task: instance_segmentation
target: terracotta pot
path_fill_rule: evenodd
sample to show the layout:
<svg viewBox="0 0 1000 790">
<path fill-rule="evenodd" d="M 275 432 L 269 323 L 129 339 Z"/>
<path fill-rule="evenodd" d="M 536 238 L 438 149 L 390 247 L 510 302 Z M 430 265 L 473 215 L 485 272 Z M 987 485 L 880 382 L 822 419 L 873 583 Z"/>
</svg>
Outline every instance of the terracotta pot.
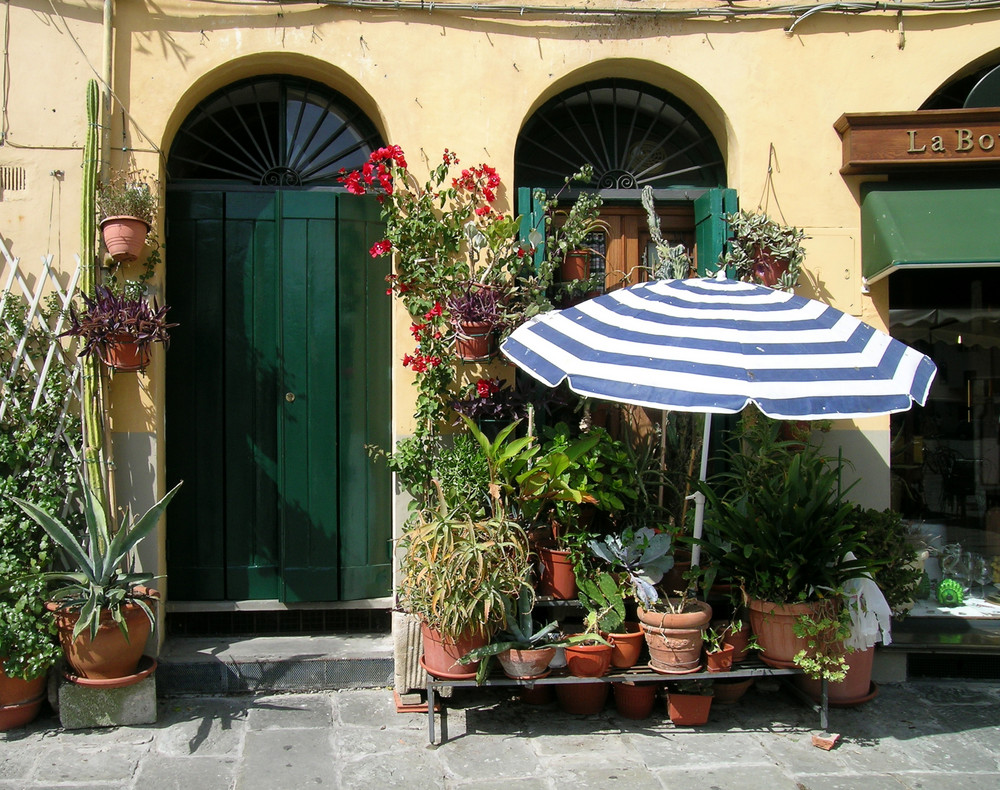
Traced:
<svg viewBox="0 0 1000 790">
<path fill-rule="evenodd" d="M 848 707 L 861 704 L 868 701 L 874 697 L 871 679 L 874 653 L 874 646 L 865 650 L 848 653 L 845 657 L 849 667 L 844 681 L 828 683 L 828 704 L 838 707 Z M 795 684 L 817 702 L 821 701 L 822 691 L 822 681 L 799 675 L 795 677 Z"/>
<path fill-rule="evenodd" d="M 591 683 L 578 683 L 560 684 L 555 686 L 556 694 L 560 706 L 565 712 L 578 715 L 590 715 L 599 713 L 603 710 L 607 697 L 609 684 L 602 682 L 595 682 Z"/>
<path fill-rule="evenodd" d="M 104 348 L 100 358 L 104 363 L 117 371 L 124 372 L 132 372 L 144 370 L 149 365 L 151 354 L 151 347 L 148 343 L 141 346 L 124 335 L 121 339 L 115 338 L 112 343 Z"/>
<path fill-rule="evenodd" d="M 539 595 L 548 596 L 561 600 L 571 600 L 576 598 L 578 594 L 577 584 L 570 557 L 569 551 L 539 547 L 538 552 L 541 563 L 541 572 L 536 591 Z"/>
<path fill-rule="evenodd" d="M 720 651 L 706 653 L 706 667 L 709 672 L 725 672 L 732 669 L 734 651 L 733 646 L 724 644 Z"/>
<path fill-rule="evenodd" d="M 713 698 L 712 696 L 669 693 L 667 703 L 668 713 L 671 720 L 675 725 L 686 726 L 695 726 L 707 723 Z"/>
<path fill-rule="evenodd" d="M 623 717 L 636 720 L 648 718 L 651 714 L 655 705 L 656 694 L 659 686 L 654 683 L 628 683 L 616 682 L 612 684 L 615 703 L 618 713 Z"/>
<path fill-rule="evenodd" d="M 588 279 L 590 275 L 590 256 L 588 251 L 582 250 L 575 250 L 567 252 L 560 266 L 560 279 L 565 282 L 567 281 Z"/>
<path fill-rule="evenodd" d="M 751 257 L 754 262 L 752 268 L 753 273 L 761 283 L 769 287 L 774 287 L 782 275 L 788 271 L 789 261 L 778 256 L 773 252 L 765 250 L 759 245 L 754 245 L 751 252 Z"/>
<path fill-rule="evenodd" d="M 470 679 L 475 677 L 480 662 L 462 664 L 459 659 L 475 648 L 484 646 L 490 639 L 482 629 L 471 629 L 455 638 L 449 637 L 430 627 L 426 623 L 422 623 L 421 630 L 423 645 L 423 655 L 421 663 L 425 670 L 434 677 L 446 679 Z"/>
<path fill-rule="evenodd" d="M 520 692 L 520 700 L 524 703 L 530 705 L 542 705 L 550 703 L 553 697 L 553 686 L 540 684 L 529 687 L 523 687 Z"/>
<path fill-rule="evenodd" d="M 39 678 L 28 681 L 8 676 L 3 668 L 4 657 L 0 657 L 0 732 L 23 726 L 36 718 L 45 696 L 47 678 L 44 674 Z"/>
<path fill-rule="evenodd" d="M 144 221 L 135 217 L 125 216 L 112 216 L 104 219 L 100 224 L 103 239 L 110 255 L 116 261 L 122 263 L 136 261 L 142 252 L 150 226 Z"/>
<path fill-rule="evenodd" d="M 456 352 L 462 361 L 474 361 L 487 359 L 491 357 L 494 351 L 494 326 L 487 322 L 461 322 L 455 341 Z"/>
<path fill-rule="evenodd" d="M 648 612 L 639 606 L 638 615 L 650 654 L 650 667 L 655 671 L 666 674 L 682 674 L 695 672 L 700 668 L 703 643 L 703 630 L 711 618 L 711 608 L 706 602 L 694 601 L 692 610 L 679 614 L 667 612 Z"/>
<path fill-rule="evenodd" d="M 716 704 L 735 704 L 749 689 L 753 684 L 755 678 L 719 678 L 713 682 L 713 697 Z"/>
<path fill-rule="evenodd" d="M 610 645 L 597 644 L 593 645 L 580 644 L 566 647 L 565 651 L 567 663 L 567 668 L 570 674 L 579 677 L 600 677 L 608 673 L 611 663 L 612 649 Z"/>
<path fill-rule="evenodd" d="M 127 626 L 128 638 L 123 634 L 108 610 L 102 610 L 96 638 L 92 640 L 89 628 L 73 639 L 73 630 L 79 618 L 79 610 L 74 611 L 62 609 L 54 602 L 46 602 L 46 608 L 53 613 L 57 627 L 59 639 L 67 662 L 77 675 L 84 678 L 97 679 L 121 678 L 135 673 L 151 631 L 151 625 L 145 613 L 139 605 L 128 601 L 120 607 Z M 150 590 L 144 593 L 154 599 L 149 601 L 150 606 L 155 607 L 156 591 Z"/>
<path fill-rule="evenodd" d="M 748 603 L 751 626 L 761 649 L 760 659 L 770 666 L 778 668 L 790 668 L 795 666 L 793 658 L 800 650 L 808 648 L 808 640 L 804 637 L 797 637 L 794 632 L 794 624 L 799 616 L 805 614 L 816 617 L 818 604 L 812 603 L 788 604 L 778 604 L 752 599 Z"/>
<path fill-rule="evenodd" d="M 514 679 L 528 679 L 541 677 L 549 673 L 548 665 L 556 653 L 556 647 L 545 647 L 543 648 L 519 650 L 511 649 L 500 653 L 497 657 L 507 676 Z"/>
<path fill-rule="evenodd" d="M 622 626 L 627 630 L 621 633 L 609 633 L 603 635 L 612 645 L 611 665 L 617 668 L 629 668 L 634 666 L 639 660 L 645 640 L 644 636 L 638 623 L 626 623 Z"/>
</svg>

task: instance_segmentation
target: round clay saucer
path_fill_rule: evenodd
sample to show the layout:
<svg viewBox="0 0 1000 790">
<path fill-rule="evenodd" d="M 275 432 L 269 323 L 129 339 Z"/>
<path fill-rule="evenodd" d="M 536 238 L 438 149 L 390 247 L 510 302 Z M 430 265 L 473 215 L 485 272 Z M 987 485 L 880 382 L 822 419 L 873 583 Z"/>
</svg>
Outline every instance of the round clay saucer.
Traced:
<svg viewBox="0 0 1000 790">
<path fill-rule="evenodd" d="M 647 666 L 656 673 L 664 675 L 682 675 L 691 674 L 699 672 L 703 668 L 699 665 L 689 669 L 668 670 L 664 668 L 657 666 L 651 661 Z"/>
<path fill-rule="evenodd" d="M 135 673 L 130 675 L 114 678 L 88 678 L 76 675 L 68 667 L 64 672 L 65 679 L 77 685 L 88 687 L 98 687 L 108 689 L 126 687 L 137 683 L 149 676 L 157 668 L 157 660 L 151 656 L 143 655 L 140 660 Z"/>
<path fill-rule="evenodd" d="M 548 677 L 551 673 L 551 668 L 549 668 L 540 674 L 527 676 L 517 676 L 509 674 L 505 671 L 505 675 L 509 678 L 514 680 L 529 681 L 537 680 Z"/>
<path fill-rule="evenodd" d="M 451 673 L 440 670 L 433 670 L 429 669 L 424 660 L 424 656 L 421 656 L 419 662 L 422 668 L 429 674 L 436 678 L 448 680 L 466 680 L 475 679 L 477 671 L 461 673 Z"/>
</svg>

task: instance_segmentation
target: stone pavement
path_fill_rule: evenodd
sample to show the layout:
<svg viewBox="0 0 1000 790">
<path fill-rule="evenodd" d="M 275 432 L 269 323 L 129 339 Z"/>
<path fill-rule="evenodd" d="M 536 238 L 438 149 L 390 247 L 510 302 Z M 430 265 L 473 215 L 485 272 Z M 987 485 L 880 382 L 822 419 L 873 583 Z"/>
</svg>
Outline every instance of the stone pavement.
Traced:
<svg viewBox="0 0 1000 790">
<path fill-rule="evenodd" d="M 527 706 L 512 689 L 456 689 L 448 704 L 449 742 L 429 748 L 426 714 L 396 712 L 391 690 L 349 690 L 249 697 L 182 697 L 161 699 L 155 725 L 66 731 L 50 711 L 26 728 L 0 734 L 0 789 L 30 790 L 69 787 L 79 790 L 295 790 L 302 788 L 458 788 L 531 790 L 625 786 L 671 790 L 868 790 L 908 788 L 931 790 L 997 790 L 1000 786 L 1000 689 L 994 681 L 920 681 L 883 686 L 875 699 L 859 709 L 831 709 L 830 728 L 843 736 L 835 749 L 826 752 L 810 744 L 819 716 L 771 679 L 732 706 L 714 705 L 708 726 L 675 728 L 668 720 L 662 700 L 651 718 L 637 722 L 618 717 L 611 702 L 602 714 L 583 718 L 562 713 L 555 704 Z"/>
</svg>

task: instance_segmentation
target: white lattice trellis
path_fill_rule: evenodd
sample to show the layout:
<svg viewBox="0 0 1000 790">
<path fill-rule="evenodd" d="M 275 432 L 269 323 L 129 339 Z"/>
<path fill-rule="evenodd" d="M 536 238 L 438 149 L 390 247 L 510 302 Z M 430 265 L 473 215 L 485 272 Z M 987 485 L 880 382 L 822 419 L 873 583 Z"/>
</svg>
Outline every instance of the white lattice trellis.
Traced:
<svg viewBox="0 0 1000 790">
<path fill-rule="evenodd" d="M 62 331 L 65 320 L 64 314 L 74 296 L 81 273 L 80 259 L 76 255 L 76 265 L 67 287 L 63 288 L 52 266 L 53 254 L 42 255 L 42 270 L 32 289 L 27 275 L 20 269 L 20 259 L 12 256 L 0 237 L 0 250 L 7 270 L 0 298 L 0 313 L 6 325 L 6 331 L 12 333 L 16 328 L 9 318 L 5 309 L 13 300 L 19 302 L 22 296 L 27 304 L 24 324 L 9 368 L 3 371 L 4 381 L 9 380 L 20 368 L 33 378 L 36 384 L 30 410 L 37 408 L 42 398 L 50 399 L 52 395 L 45 390 L 44 383 L 53 365 L 60 365 L 68 372 L 70 385 L 63 403 L 55 404 L 60 413 L 60 424 L 64 424 L 81 397 L 80 388 L 81 375 L 79 367 L 55 337 Z M 41 366 L 27 355 L 29 334 L 34 327 L 50 331 L 53 337 Z M 61 309 L 53 318 L 52 325 L 48 324 L 41 308 L 45 293 L 55 293 Z M 7 386 L 0 391 L 0 420 L 5 415 L 15 395 Z M 78 448 L 70 446 L 74 455 L 78 454 Z M 16 285 L 20 293 L 13 291 Z"/>
</svg>

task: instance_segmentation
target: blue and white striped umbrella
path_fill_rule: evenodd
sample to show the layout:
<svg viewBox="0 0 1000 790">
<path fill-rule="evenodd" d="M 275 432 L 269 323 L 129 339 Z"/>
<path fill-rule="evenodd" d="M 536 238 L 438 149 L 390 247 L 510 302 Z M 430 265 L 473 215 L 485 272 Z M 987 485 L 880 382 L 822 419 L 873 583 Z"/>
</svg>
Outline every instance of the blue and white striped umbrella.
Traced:
<svg viewBox="0 0 1000 790">
<path fill-rule="evenodd" d="M 873 416 L 906 410 L 915 402 L 924 405 L 937 368 L 931 359 L 878 330 L 823 303 L 762 286 L 719 278 L 711 279 L 660 280 L 636 285 L 588 300 L 575 307 L 544 314 L 518 327 L 500 347 L 505 355 L 527 372 L 553 388 L 566 379 L 571 389 L 581 395 L 668 410 L 705 413 L 700 479 L 706 480 L 711 413 L 737 413 L 751 402 L 772 418 L 803 420 Z M 702 537 L 705 497 L 700 491 L 692 495 L 696 503 L 693 537 Z M 700 564 L 700 545 L 692 550 L 692 564 Z"/>
<path fill-rule="evenodd" d="M 669 410 L 710 413 L 736 413 L 752 402 L 770 417 L 797 420 L 862 417 L 897 412 L 925 402 L 937 368 L 930 358 L 855 318 L 823 303 L 762 286 L 724 279 L 657 280 L 608 293 L 570 308 L 545 314 L 517 328 L 502 345 L 502 352 L 521 368 L 551 387 L 566 379 L 573 391 L 585 396 Z"/>
</svg>

